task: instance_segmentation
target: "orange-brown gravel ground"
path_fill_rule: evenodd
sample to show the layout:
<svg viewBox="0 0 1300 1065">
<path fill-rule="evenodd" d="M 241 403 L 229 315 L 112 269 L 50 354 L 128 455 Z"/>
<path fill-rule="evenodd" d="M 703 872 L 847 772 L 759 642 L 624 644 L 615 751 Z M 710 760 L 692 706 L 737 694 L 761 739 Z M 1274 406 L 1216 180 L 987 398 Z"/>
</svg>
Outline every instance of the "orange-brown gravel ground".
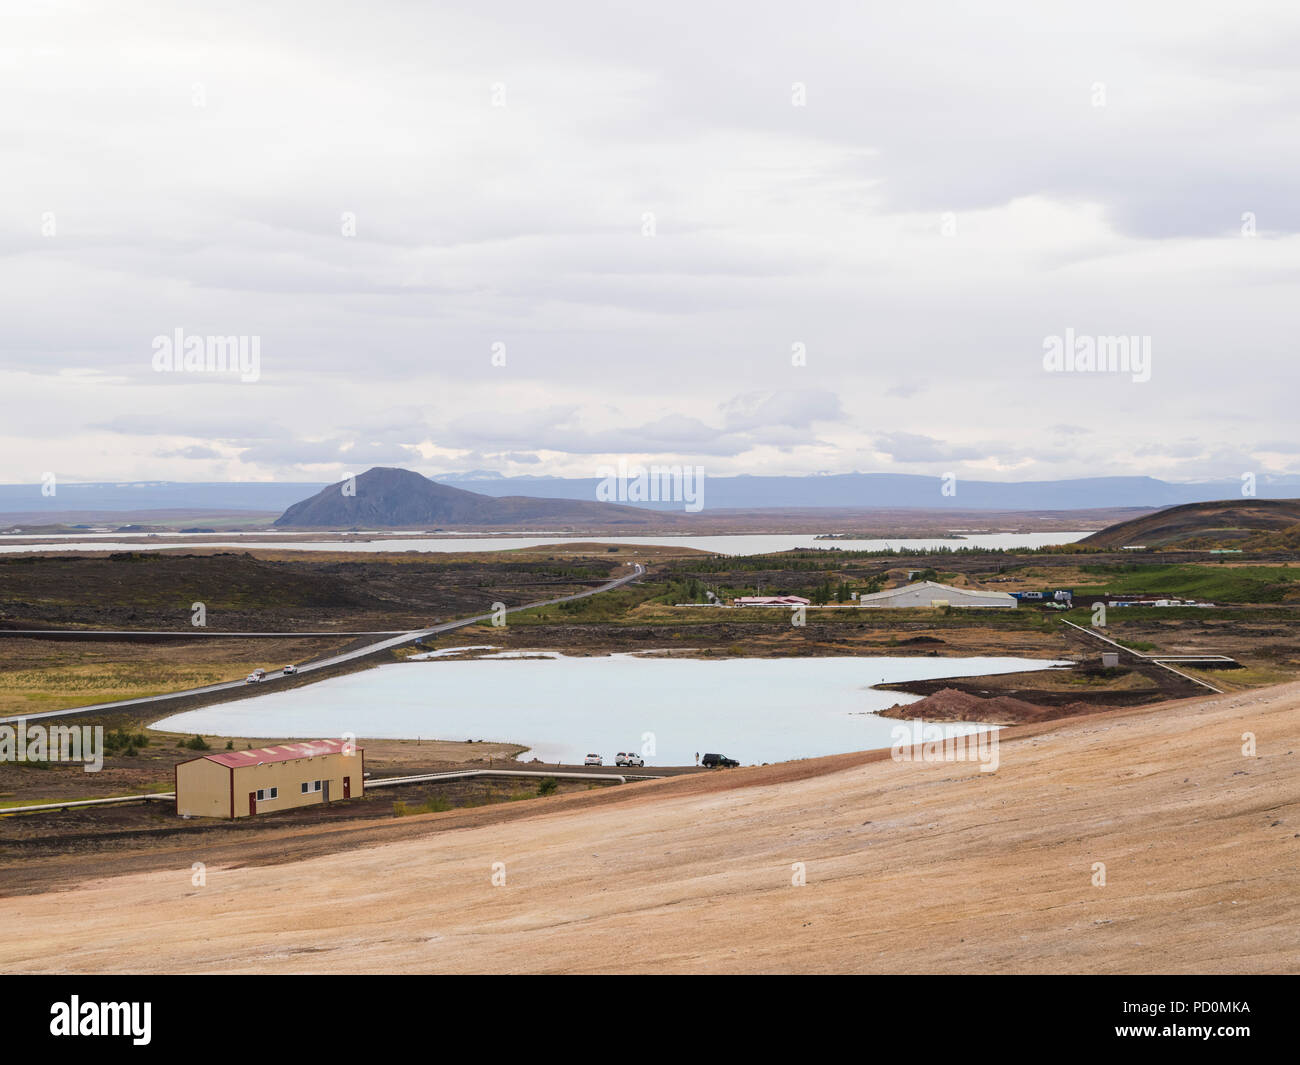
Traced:
<svg viewBox="0 0 1300 1065">
<path fill-rule="evenodd" d="M 0 897 L 0 972 L 103 972 L 1297 972 L 1300 964 L 1300 683 L 1255 691 L 1018 727 L 1002 734 L 997 772 L 983 774 L 974 763 L 896 762 L 877 752 L 713 773 L 362 826 L 325 825 L 265 834 L 238 846 L 187 841 L 169 850 L 122 854 L 88 867 L 71 855 L 31 870 L 37 879 Z M 193 885 L 193 862 L 206 864 L 206 886 Z M 492 884 L 494 863 L 504 863 L 505 886 Z M 1255 736 L 1256 756 L 1243 755 L 1244 733 Z M 801 862 L 807 884 L 793 886 Z"/>
</svg>

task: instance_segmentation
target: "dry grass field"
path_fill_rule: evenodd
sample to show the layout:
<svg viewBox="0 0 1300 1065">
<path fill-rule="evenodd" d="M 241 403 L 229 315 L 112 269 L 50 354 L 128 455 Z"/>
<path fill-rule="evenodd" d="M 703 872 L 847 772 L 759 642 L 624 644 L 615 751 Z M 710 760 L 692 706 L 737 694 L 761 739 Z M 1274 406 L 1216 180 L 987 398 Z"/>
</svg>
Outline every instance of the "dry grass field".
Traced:
<svg viewBox="0 0 1300 1065">
<path fill-rule="evenodd" d="M 272 670 L 332 653 L 348 644 L 346 637 L 253 639 L 223 638 L 147 642 L 34 639 L 8 637 L 0 643 L 0 718 L 166 693 L 245 677 L 256 666 Z"/>
</svg>

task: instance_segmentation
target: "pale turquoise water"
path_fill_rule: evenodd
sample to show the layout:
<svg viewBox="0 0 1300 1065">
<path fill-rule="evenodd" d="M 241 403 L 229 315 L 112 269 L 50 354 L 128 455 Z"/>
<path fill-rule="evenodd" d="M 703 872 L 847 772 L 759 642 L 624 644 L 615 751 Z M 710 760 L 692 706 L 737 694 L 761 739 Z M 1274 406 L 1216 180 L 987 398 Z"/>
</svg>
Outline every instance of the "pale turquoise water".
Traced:
<svg viewBox="0 0 1300 1065">
<path fill-rule="evenodd" d="M 528 744 L 543 761 L 580 762 L 587 752 L 601 753 L 609 765 L 617 751 L 641 750 L 652 735 L 653 749 L 646 764 L 691 764 L 695 752 L 720 752 L 748 764 L 888 747 L 896 721 L 872 713 L 913 697 L 868 688 L 881 682 L 1038 670 L 1065 663 L 1013 658 L 817 658 L 708 660 L 617 655 L 540 659 L 434 660 L 394 664 L 296 689 L 190 711 L 159 722 L 160 729 L 209 735 L 314 738 L 339 737 L 349 732 L 362 737 L 501 740 Z"/>
<path fill-rule="evenodd" d="M 956 539 L 939 538 L 858 540 L 817 540 L 813 534 L 750 534 L 707 536 L 519 536 L 447 537 L 441 536 L 339 541 L 254 540 L 208 541 L 176 544 L 158 543 L 148 538 L 111 540 L 86 538 L 48 544 L 26 545 L 0 542 L 0 553 L 50 553 L 81 551 L 193 550 L 197 547 L 349 552 L 485 552 L 536 547 L 545 545 L 584 542 L 683 547 L 730 555 L 762 554 L 797 549 L 840 549 L 846 551 L 977 547 L 998 549 L 1031 548 L 1072 543 L 1090 534 L 1084 530 L 1067 532 L 1011 534 L 978 534 Z"/>
</svg>

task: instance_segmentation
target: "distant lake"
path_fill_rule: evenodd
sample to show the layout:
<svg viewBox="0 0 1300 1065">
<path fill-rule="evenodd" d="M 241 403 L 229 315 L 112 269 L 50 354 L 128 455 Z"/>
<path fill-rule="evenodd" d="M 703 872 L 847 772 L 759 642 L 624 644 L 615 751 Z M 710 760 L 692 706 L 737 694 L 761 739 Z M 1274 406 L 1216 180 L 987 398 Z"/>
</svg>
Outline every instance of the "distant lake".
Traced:
<svg viewBox="0 0 1300 1065">
<path fill-rule="evenodd" d="M 934 658 L 870 657 L 706 660 L 622 654 L 594 657 L 456 659 L 443 653 L 437 660 L 392 664 L 299 688 L 185 712 L 158 723 L 160 729 L 194 734 L 308 738 L 340 737 L 347 731 L 361 737 L 507 741 L 530 745 L 529 757 L 579 764 L 588 752 L 600 753 L 609 765 L 618 751 L 641 750 L 647 733 L 654 735 L 655 753 L 646 764 L 692 764 L 695 752 L 721 752 L 746 764 L 812 757 L 890 746 L 894 719 L 876 717 L 875 711 L 916 700 L 913 696 L 870 690 L 875 683 L 1039 670 L 1069 663 L 1006 657 Z M 981 731 L 987 726 L 969 725 L 964 731 Z"/>
<path fill-rule="evenodd" d="M 0 537 L 0 553 L 56 553 L 72 551 L 114 551 L 193 550 L 197 548 L 223 548 L 347 552 L 486 552 L 578 543 L 620 544 L 692 548 L 725 555 L 765 554 L 796 549 L 840 549 L 846 551 L 977 547 L 994 549 L 1031 548 L 1072 543 L 1090 534 L 1090 530 L 1051 533 L 977 534 L 954 538 L 819 540 L 812 534 L 744 534 L 705 536 L 437 536 L 334 541 L 316 540 L 283 540 L 255 541 L 251 536 L 246 539 L 170 544 L 142 535 L 139 539 L 97 540 L 92 538 L 61 540 L 57 543 L 25 545 L 2 542 L 9 537 Z"/>
</svg>

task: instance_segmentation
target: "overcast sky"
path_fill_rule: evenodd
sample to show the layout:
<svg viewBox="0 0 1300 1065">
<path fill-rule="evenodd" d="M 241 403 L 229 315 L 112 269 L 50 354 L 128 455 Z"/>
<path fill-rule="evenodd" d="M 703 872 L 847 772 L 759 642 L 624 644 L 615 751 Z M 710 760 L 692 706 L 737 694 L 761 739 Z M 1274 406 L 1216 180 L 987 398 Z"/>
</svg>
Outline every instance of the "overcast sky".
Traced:
<svg viewBox="0 0 1300 1065">
<path fill-rule="evenodd" d="M 329 480 L 376 465 L 589 477 L 616 460 L 702 463 L 710 475 L 882 471 L 1018 480 L 1131 473 L 1186 480 L 1300 473 L 1296 416 L 1300 321 L 1300 9 L 1292 3 L 981 4 L 998 14 L 963 13 L 971 5 L 866 3 L 250 3 L 11 3 L 0 14 L 0 480 Z M 183 334 L 257 337 L 260 377 L 154 370 L 155 337 Z M 1045 371 L 1045 340 L 1066 335 L 1149 337 L 1151 376 Z"/>
</svg>

